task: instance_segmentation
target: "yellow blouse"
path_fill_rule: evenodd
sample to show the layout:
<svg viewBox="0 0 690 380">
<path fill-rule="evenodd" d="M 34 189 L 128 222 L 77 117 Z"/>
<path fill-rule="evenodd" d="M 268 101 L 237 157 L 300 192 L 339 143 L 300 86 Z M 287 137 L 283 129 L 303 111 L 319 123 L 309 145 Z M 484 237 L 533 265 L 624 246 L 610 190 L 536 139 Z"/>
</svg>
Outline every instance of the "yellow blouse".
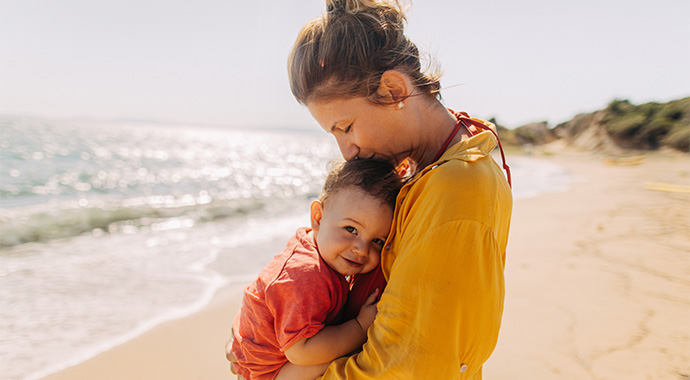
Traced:
<svg viewBox="0 0 690 380">
<path fill-rule="evenodd" d="M 321 379 L 482 379 L 482 365 L 490 356 L 496 344 L 503 310 L 505 253 L 512 209 L 511 191 L 501 169 L 489 154 L 498 143 L 491 132 L 485 131 L 449 148 L 438 161 L 417 174 L 402 190 L 398 198 L 391 232 L 382 255 L 382 265 L 388 284 L 378 305 L 379 311 L 374 323 L 368 331 L 368 340 L 361 353 L 334 361 Z"/>
</svg>

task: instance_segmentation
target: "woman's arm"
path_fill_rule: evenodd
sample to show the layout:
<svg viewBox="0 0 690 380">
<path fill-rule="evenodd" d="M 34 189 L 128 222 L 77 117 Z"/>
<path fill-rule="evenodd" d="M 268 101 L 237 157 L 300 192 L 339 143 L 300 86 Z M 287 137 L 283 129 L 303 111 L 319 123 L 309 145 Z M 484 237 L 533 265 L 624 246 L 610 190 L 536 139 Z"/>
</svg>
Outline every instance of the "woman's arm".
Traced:
<svg viewBox="0 0 690 380">
<path fill-rule="evenodd" d="M 376 297 L 378 293 L 378 289 L 368 297 L 357 317 L 339 325 L 325 327 L 312 337 L 300 339 L 285 351 L 285 355 L 291 363 L 303 366 L 325 363 L 349 354 L 358 349 L 366 341 L 368 329 L 374 321 L 377 312 Z"/>
</svg>

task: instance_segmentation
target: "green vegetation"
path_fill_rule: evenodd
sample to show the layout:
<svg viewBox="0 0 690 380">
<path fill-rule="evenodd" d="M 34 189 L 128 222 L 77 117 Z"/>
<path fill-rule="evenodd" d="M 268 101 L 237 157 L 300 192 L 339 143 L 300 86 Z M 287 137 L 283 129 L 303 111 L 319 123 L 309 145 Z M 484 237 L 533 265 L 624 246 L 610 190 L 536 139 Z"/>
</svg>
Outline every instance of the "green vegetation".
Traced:
<svg viewBox="0 0 690 380">
<path fill-rule="evenodd" d="M 545 123 L 532 123 L 513 129 L 506 128 L 498 123 L 494 117 L 489 120 L 495 124 L 503 145 L 507 147 L 519 147 L 527 145 L 541 145 L 560 138 L 565 140 L 569 145 L 588 128 L 604 129 L 599 132 L 590 133 L 588 138 L 602 140 L 598 142 L 590 140 L 589 146 L 600 146 L 603 139 L 623 149 L 642 150 L 652 150 L 667 147 L 690 153 L 690 97 L 664 103 L 653 102 L 637 105 L 632 104 L 627 100 L 617 99 L 611 102 L 605 109 L 586 114 L 581 114 L 569 121 L 550 129 Z M 575 144 L 583 145 L 582 140 Z"/>
<path fill-rule="evenodd" d="M 607 106 L 602 123 L 607 132 L 619 146 L 626 148 L 647 149 L 656 149 L 662 146 L 668 146 L 686 152 L 690 151 L 690 97 L 662 104 L 654 102 L 637 105 L 633 105 L 627 100 L 616 99 Z"/>
<path fill-rule="evenodd" d="M 504 146 L 519 146 L 520 143 L 515 135 L 515 129 L 509 129 L 502 125 L 497 122 L 495 118 L 491 117 L 493 118 L 487 120 L 496 125 L 497 133 L 501 141 Z"/>
<path fill-rule="evenodd" d="M 536 144 L 540 143 L 539 139 L 535 132 L 532 130 L 524 128 L 520 128 L 515 130 L 515 137 L 524 144 Z"/>
<path fill-rule="evenodd" d="M 498 123 L 494 117 L 488 120 L 497 126 L 497 132 L 504 146 L 512 146 L 539 145 L 554 140 L 553 133 L 547 129 L 546 123 L 535 123 L 529 124 L 513 129 L 509 129 Z"/>
</svg>

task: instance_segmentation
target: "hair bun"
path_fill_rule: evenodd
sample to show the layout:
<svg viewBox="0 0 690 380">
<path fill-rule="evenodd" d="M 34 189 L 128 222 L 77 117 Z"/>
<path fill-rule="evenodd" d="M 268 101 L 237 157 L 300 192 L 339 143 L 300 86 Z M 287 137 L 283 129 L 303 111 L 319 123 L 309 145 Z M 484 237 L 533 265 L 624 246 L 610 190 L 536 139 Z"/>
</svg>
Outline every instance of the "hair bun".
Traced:
<svg viewBox="0 0 690 380">
<path fill-rule="evenodd" d="M 299 33 L 288 59 L 288 70 L 291 91 L 299 103 L 306 104 L 315 100 L 322 101 L 339 98 L 365 97 L 374 104 L 398 104 L 399 100 L 394 101 L 378 94 L 381 76 L 388 70 L 396 70 L 409 77 L 416 89 L 414 95 L 423 95 L 438 99 L 440 73 L 432 63 L 427 70 L 422 71 L 419 51 L 415 44 L 404 34 L 406 19 L 401 5 L 405 0 L 326 0 L 327 13 L 306 24 Z"/>
<path fill-rule="evenodd" d="M 326 0 L 326 9 L 329 14 L 343 11 L 350 14 L 355 14 L 369 10 L 390 7 L 394 7 L 398 9 L 401 9 L 400 5 L 397 0 Z"/>
<path fill-rule="evenodd" d="M 327 0 L 327 5 L 326 9 L 327 13 L 334 13 L 338 11 L 343 11 L 345 8 L 345 1 L 343 0 Z"/>
</svg>

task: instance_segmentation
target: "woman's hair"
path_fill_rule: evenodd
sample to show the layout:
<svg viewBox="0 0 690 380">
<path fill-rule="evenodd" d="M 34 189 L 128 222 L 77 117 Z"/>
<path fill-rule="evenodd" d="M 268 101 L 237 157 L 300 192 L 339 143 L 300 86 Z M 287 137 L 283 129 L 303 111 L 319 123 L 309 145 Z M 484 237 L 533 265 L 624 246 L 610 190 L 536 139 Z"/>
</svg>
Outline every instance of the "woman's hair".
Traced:
<svg viewBox="0 0 690 380">
<path fill-rule="evenodd" d="M 343 162 L 337 162 L 333 164 L 326 179 L 319 200 L 324 202 L 339 191 L 351 187 L 355 187 L 360 189 L 369 195 L 388 205 L 394 210 L 395 206 L 396 198 L 403 184 L 403 180 L 398 174 L 392 164 L 382 161 L 366 159 Z"/>
<path fill-rule="evenodd" d="M 288 70 L 291 89 L 298 102 L 305 104 L 315 100 L 324 101 L 339 98 L 365 97 L 377 104 L 390 104 L 376 93 L 383 73 L 388 70 L 396 70 L 408 76 L 415 86 L 418 94 L 427 95 L 432 98 L 440 96 L 440 73 L 434 69 L 431 73 L 422 72 L 419 49 L 404 33 L 405 15 L 398 0 L 327 0 L 327 13 L 305 25 L 299 34 L 288 59 Z"/>
</svg>

